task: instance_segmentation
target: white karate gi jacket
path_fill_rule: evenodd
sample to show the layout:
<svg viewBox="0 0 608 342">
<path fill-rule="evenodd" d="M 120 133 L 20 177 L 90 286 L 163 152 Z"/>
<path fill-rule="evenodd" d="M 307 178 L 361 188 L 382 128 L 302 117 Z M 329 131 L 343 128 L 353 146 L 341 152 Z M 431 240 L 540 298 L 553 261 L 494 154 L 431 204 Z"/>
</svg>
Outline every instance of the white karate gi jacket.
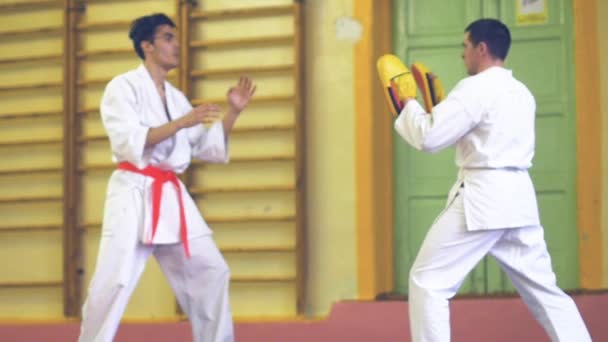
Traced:
<svg viewBox="0 0 608 342">
<path fill-rule="evenodd" d="M 202 125 L 180 130 L 176 135 L 148 148 L 144 147 L 149 128 L 160 126 L 168 122 L 166 111 L 152 79 L 144 65 L 136 69 L 115 77 L 107 86 L 103 95 L 100 108 L 102 120 L 111 144 L 112 158 L 115 163 L 126 161 L 141 169 L 149 165 L 181 174 L 189 165 L 192 158 L 213 162 L 228 163 L 228 150 L 221 121 L 207 129 Z M 139 235 L 144 243 L 175 243 L 181 240 L 179 235 L 180 221 L 178 196 L 175 187 L 170 182 L 164 183 L 159 220 L 155 237 L 151 241 L 152 219 L 152 186 L 153 178 L 122 170 L 116 170 L 109 181 L 104 220 L 104 234 L 112 229 L 137 229 Z M 211 233 L 193 200 L 181 182 L 182 193 L 189 239 Z M 188 113 L 193 108 L 182 92 L 173 87 L 169 82 L 165 82 L 165 91 L 168 110 L 172 121 Z M 120 209 L 126 206 L 135 206 L 136 217 L 118 218 L 114 216 L 133 211 Z M 107 227 L 112 221 L 135 226 L 133 227 Z"/>
<path fill-rule="evenodd" d="M 452 188 L 448 197 L 448 205 L 464 182 L 466 190 L 463 195 L 465 218 L 468 230 L 513 228 L 540 224 L 535 191 L 527 170 L 531 167 L 535 145 L 535 100 L 527 87 L 513 77 L 511 71 L 500 67 L 492 67 L 480 73 L 461 80 L 442 102 L 434 107 L 431 114 L 426 113 L 417 101 L 409 101 L 394 123 L 395 130 L 411 145 L 419 150 L 433 153 L 453 145 L 456 149 L 455 163 L 460 169 L 457 181 Z"/>
</svg>

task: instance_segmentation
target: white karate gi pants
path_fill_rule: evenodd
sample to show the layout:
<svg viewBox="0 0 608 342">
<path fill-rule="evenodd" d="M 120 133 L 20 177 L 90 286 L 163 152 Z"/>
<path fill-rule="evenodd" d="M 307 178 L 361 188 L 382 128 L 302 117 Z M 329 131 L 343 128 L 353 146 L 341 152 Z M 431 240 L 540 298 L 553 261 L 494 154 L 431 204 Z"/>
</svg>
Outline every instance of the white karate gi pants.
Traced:
<svg viewBox="0 0 608 342">
<path fill-rule="evenodd" d="M 80 342 L 111 342 L 117 331 L 124 310 L 150 255 L 154 255 L 174 292 L 180 305 L 189 318 L 192 327 L 193 341 L 198 342 L 234 342 L 233 327 L 228 295 L 229 281 L 229 269 L 210 235 L 189 240 L 190 259 L 186 258 L 182 244 L 146 245 L 140 243 L 134 230 L 124 229 L 124 233 L 113 234 L 102 236 L 96 269 L 89 288 L 89 295 L 83 307 L 83 320 L 81 326 Z"/>
<path fill-rule="evenodd" d="M 467 275 L 482 258 L 488 253 L 494 256 L 517 290 L 533 315 L 542 326 L 553 341 L 583 342 L 592 340 L 573 300 L 558 287 L 544 239 L 543 228 L 539 226 L 479 231 L 467 231 L 466 227 L 462 196 L 467 189 L 461 188 L 459 194 L 439 216 L 428 232 L 410 272 L 409 283 L 409 310 L 412 342 L 437 342 L 450 341 L 449 304 L 448 300 L 454 296 Z"/>
</svg>

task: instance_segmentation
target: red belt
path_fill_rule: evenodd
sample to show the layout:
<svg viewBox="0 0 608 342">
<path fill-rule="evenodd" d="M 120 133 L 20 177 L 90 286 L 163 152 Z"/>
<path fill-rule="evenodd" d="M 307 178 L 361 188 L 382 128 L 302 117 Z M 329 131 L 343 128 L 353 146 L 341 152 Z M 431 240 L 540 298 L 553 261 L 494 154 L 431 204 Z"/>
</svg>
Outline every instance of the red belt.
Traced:
<svg viewBox="0 0 608 342">
<path fill-rule="evenodd" d="M 175 174 L 171 171 L 163 170 L 153 166 L 148 166 L 144 169 L 140 169 L 128 162 L 122 162 L 118 164 L 118 169 L 132 172 L 144 175 L 154 179 L 152 186 L 153 207 L 152 208 L 152 241 L 154 237 L 157 229 L 160 212 L 160 206 L 161 202 L 163 185 L 167 182 L 171 182 L 175 187 L 177 191 L 180 211 L 180 233 L 186 255 L 189 259 L 190 254 L 189 252 L 187 228 L 184 208 L 180 184 L 179 180 Z"/>
</svg>

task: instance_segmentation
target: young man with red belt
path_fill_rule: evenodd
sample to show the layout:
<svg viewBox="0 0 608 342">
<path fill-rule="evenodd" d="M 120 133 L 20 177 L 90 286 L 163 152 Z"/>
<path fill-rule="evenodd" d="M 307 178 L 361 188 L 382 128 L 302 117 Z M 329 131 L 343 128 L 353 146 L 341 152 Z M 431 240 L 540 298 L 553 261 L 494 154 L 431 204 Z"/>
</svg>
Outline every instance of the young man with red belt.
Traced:
<svg viewBox="0 0 608 342">
<path fill-rule="evenodd" d="M 170 284 L 183 310 L 190 318 L 194 342 L 234 341 L 232 321 L 228 296 L 229 270 L 211 236 L 211 232 L 185 187 L 176 176 L 187 168 L 193 158 L 209 162 L 228 163 L 228 136 L 241 111 L 247 106 L 256 89 L 249 78 L 243 77 L 227 92 L 228 109 L 220 122 L 218 105 L 205 104 L 193 108 L 183 93 L 166 81 L 167 73 L 178 65 L 179 47 L 174 23 L 165 14 L 156 14 L 135 19 L 129 35 L 136 51 L 144 63 L 138 68 L 118 76 L 107 85 L 101 103 L 100 111 L 111 145 L 113 159 L 118 165 L 110 179 L 107 191 L 99 253 L 96 267 L 83 310 L 80 342 L 112 341 L 116 333 L 121 317 L 149 257 L 153 254 Z M 212 125 L 208 128 L 203 127 L 203 123 Z"/>
</svg>

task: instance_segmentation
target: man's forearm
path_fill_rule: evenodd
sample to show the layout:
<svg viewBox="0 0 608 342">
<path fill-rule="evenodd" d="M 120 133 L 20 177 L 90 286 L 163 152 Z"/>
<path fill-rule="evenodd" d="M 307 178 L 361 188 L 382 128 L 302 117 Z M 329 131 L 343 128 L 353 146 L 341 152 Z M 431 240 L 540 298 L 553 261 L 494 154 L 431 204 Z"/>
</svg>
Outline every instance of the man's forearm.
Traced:
<svg viewBox="0 0 608 342">
<path fill-rule="evenodd" d="M 224 136 L 227 138 L 231 131 L 240 113 L 233 109 L 229 109 L 222 121 L 224 133 Z"/>
<path fill-rule="evenodd" d="M 176 121 L 171 121 L 158 127 L 156 127 L 149 129 L 148 133 L 146 138 L 145 147 L 149 147 L 157 144 L 166 139 L 171 137 L 177 133 L 181 128 L 179 120 L 174 120 Z"/>
</svg>

